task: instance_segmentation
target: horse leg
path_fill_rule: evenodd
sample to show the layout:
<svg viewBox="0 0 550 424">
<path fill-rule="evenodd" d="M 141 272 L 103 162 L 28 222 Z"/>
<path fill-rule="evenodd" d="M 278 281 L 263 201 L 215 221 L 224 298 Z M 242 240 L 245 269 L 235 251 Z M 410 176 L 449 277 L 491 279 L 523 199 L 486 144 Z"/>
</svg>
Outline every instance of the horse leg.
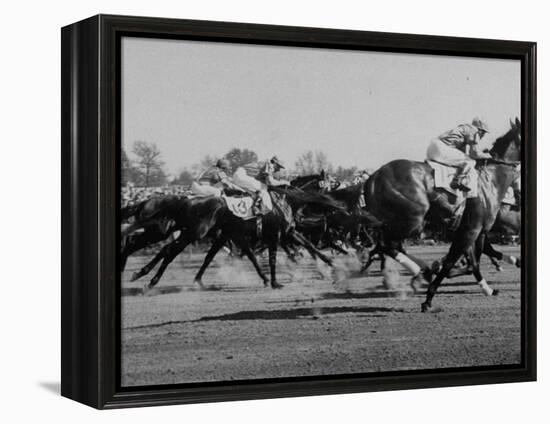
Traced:
<svg viewBox="0 0 550 424">
<path fill-rule="evenodd" d="M 202 277 L 204 273 L 216 255 L 219 251 L 224 246 L 228 239 L 224 234 L 215 240 L 208 252 L 198 272 L 195 277 L 194 282 L 198 284 L 201 289 L 204 289 L 204 286 L 202 282 Z"/>
<path fill-rule="evenodd" d="M 290 248 L 287 242 L 285 241 L 281 241 L 281 246 L 284 251 L 287 255 L 288 258 L 294 263 L 298 263 L 297 259 L 296 258 L 296 253 L 290 251 Z"/>
<path fill-rule="evenodd" d="M 151 260 L 143 267 L 138 271 L 134 272 L 130 281 L 135 281 L 148 274 L 157 264 L 161 260 L 165 257 L 171 245 L 175 244 L 179 239 L 166 245 L 162 247 L 152 260 Z"/>
<path fill-rule="evenodd" d="M 521 260 L 512 255 L 506 255 L 501 252 L 497 251 L 492 245 L 486 237 L 483 247 L 483 253 L 490 257 L 494 264 L 495 263 L 492 259 L 503 260 L 506 262 L 519 268 L 521 268 Z"/>
<path fill-rule="evenodd" d="M 452 253 L 454 254 L 449 253 L 443 261 L 442 266 L 440 270 L 434 280 L 430 282 L 427 292 L 426 301 L 422 304 L 421 308 L 422 312 L 426 312 L 432 307 L 431 302 L 439 286 L 443 280 L 447 275 L 454 265 L 459 258 L 461 253 Z"/>
<path fill-rule="evenodd" d="M 395 260 L 412 274 L 410 285 L 415 293 L 419 291 L 422 287 L 427 284 L 426 278 L 429 274 L 425 267 L 424 270 L 418 263 L 407 255 L 404 250 L 401 241 L 394 240 L 381 245 L 381 254 L 389 256 Z"/>
<path fill-rule="evenodd" d="M 284 287 L 283 285 L 277 282 L 276 277 L 277 242 L 276 240 L 271 240 L 268 244 L 269 257 L 269 261 L 271 280 L 271 287 L 274 289 L 278 289 Z"/>
<path fill-rule="evenodd" d="M 126 237 L 126 241 L 122 250 L 120 260 L 121 258 L 120 269 L 121 274 L 124 270 L 127 262 L 128 257 L 132 254 L 148 246 L 148 245 L 162 241 L 165 236 L 165 234 L 148 231 L 138 234 L 132 234 Z"/>
<path fill-rule="evenodd" d="M 475 277 L 478 283 L 484 294 L 489 296 L 494 295 L 498 295 L 498 290 L 491 288 L 483 277 L 480 271 L 480 267 L 479 262 L 482 252 L 485 248 L 485 245 L 489 243 L 486 239 L 486 234 L 482 232 L 476 241 L 475 250 L 473 249 L 470 250 L 470 260 L 472 264 L 474 277 Z"/>
<path fill-rule="evenodd" d="M 268 285 L 269 281 L 268 277 L 264 274 L 258 262 L 256 257 L 250 248 L 247 244 L 243 242 L 240 246 L 242 250 L 251 262 L 253 265 L 256 271 L 260 277 L 263 281 L 264 286 Z"/>
<path fill-rule="evenodd" d="M 476 212 L 479 211 L 472 208 L 472 211 L 468 211 L 464 212 L 472 215 L 464 215 L 461 223 L 456 233 L 456 237 L 451 246 L 448 254 L 443 261 L 442 267 L 436 277 L 430 284 L 428 288 L 426 300 L 421 307 L 422 313 L 427 311 L 432 307 L 431 302 L 439 286 L 443 280 L 449 273 L 449 272 L 462 255 L 466 254 L 468 258 L 472 263 L 474 270 L 474 275 L 483 291 L 487 294 L 492 294 L 493 291 L 482 277 L 479 268 L 479 263 L 476 259 L 476 255 L 480 255 L 482 244 L 484 239 L 481 235 L 481 228 L 475 222 Z M 476 246 L 479 250 L 474 252 Z"/>
<path fill-rule="evenodd" d="M 188 245 L 194 240 L 191 238 L 182 238 L 181 236 L 173 242 L 165 246 L 166 248 L 163 260 L 156 273 L 149 283 L 144 286 L 144 293 L 148 290 L 154 287 L 158 282 L 162 276 L 164 272 L 168 266 L 185 248 Z"/>
<path fill-rule="evenodd" d="M 332 266 L 332 260 L 326 256 L 304 237 L 300 233 L 293 231 L 291 235 L 297 243 L 305 247 L 312 256 L 313 258 L 318 257 L 324 262 L 331 266 Z"/>
<path fill-rule="evenodd" d="M 360 273 L 367 271 L 370 266 L 374 261 L 375 255 L 380 255 L 381 249 L 380 244 L 377 244 L 373 249 L 369 251 L 368 255 L 368 259 L 361 269 Z"/>
</svg>

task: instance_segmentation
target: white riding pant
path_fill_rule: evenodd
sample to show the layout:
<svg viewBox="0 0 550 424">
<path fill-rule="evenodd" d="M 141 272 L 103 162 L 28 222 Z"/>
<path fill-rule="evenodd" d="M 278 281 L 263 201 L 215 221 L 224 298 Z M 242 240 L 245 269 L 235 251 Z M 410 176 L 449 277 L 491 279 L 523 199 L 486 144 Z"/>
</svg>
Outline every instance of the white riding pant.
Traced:
<svg viewBox="0 0 550 424">
<path fill-rule="evenodd" d="M 238 167 L 233 176 L 233 183 L 248 192 L 253 193 L 259 192 L 259 194 L 264 206 L 269 210 L 272 210 L 272 203 L 271 198 L 267 190 L 267 186 L 254 178 L 248 175 L 243 167 Z"/>
<path fill-rule="evenodd" d="M 205 184 L 200 184 L 196 182 L 192 182 L 191 189 L 192 193 L 198 196 L 221 196 L 222 192 L 220 188 L 213 186 Z"/>
<path fill-rule="evenodd" d="M 475 170 L 476 161 L 463 152 L 446 144 L 439 139 L 433 139 L 430 143 L 427 150 L 427 159 L 446 165 L 462 169 L 462 174 L 475 178 Z M 474 173 L 473 177 L 471 173 Z"/>
</svg>

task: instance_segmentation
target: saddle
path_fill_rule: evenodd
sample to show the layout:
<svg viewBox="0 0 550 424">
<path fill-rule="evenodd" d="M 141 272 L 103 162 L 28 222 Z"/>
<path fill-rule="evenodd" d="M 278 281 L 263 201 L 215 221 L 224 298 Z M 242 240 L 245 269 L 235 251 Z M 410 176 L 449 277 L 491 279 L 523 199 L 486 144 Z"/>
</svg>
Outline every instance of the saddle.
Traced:
<svg viewBox="0 0 550 424">
<path fill-rule="evenodd" d="M 451 188 L 451 184 L 457 172 L 457 168 L 429 160 L 425 162 L 431 167 L 433 171 L 435 187 L 448 193 L 455 197 L 455 203 L 460 203 L 467 198 L 473 198 L 478 197 L 479 194 L 478 189 L 478 182 L 476 177 L 473 182 L 471 178 L 466 184 L 470 190 L 468 193 L 458 189 Z M 477 177 L 477 172 L 475 174 Z"/>
<path fill-rule="evenodd" d="M 432 161 L 426 159 L 426 163 L 432 168 L 434 177 L 434 184 L 437 192 L 439 192 L 439 196 L 445 196 L 440 199 L 439 207 L 447 206 L 443 209 L 447 209 L 451 218 L 445 219 L 447 223 L 449 230 L 454 231 L 459 225 L 466 206 L 466 202 L 467 198 L 478 196 L 477 180 L 472 188 L 471 181 L 469 185 L 470 191 L 467 193 L 461 190 L 451 188 L 451 183 L 457 172 L 456 168 Z"/>
</svg>

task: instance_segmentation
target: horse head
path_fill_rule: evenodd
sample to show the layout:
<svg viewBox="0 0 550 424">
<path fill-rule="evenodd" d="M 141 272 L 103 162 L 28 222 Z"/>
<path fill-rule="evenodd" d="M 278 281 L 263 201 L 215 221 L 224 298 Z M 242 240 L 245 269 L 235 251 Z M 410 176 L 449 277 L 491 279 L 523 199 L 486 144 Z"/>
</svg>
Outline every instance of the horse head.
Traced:
<svg viewBox="0 0 550 424">
<path fill-rule="evenodd" d="M 497 138 L 489 152 L 496 159 L 509 162 L 519 162 L 521 159 L 521 121 L 516 117 L 514 121 L 510 119 L 510 128 L 507 133 L 502 136 Z"/>
<path fill-rule="evenodd" d="M 328 174 L 325 170 L 321 170 L 319 174 L 314 174 L 302 176 L 297 177 L 291 181 L 291 185 L 304 191 L 323 192 L 329 187 L 330 179 Z"/>
</svg>

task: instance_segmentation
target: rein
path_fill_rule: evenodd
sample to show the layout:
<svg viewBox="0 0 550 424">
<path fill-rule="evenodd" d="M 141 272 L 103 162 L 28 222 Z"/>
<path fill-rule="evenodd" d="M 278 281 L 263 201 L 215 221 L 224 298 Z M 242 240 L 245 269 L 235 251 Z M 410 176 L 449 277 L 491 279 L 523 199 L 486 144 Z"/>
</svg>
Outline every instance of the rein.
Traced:
<svg viewBox="0 0 550 424">
<path fill-rule="evenodd" d="M 477 165 L 486 166 L 491 164 L 504 165 L 514 167 L 516 167 L 522 163 L 520 161 L 508 162 L 510 161 L 505 161 L 493 158 L 483 158 L 481 159 L 476 159 L 476 163 Z"/>
</svg>

